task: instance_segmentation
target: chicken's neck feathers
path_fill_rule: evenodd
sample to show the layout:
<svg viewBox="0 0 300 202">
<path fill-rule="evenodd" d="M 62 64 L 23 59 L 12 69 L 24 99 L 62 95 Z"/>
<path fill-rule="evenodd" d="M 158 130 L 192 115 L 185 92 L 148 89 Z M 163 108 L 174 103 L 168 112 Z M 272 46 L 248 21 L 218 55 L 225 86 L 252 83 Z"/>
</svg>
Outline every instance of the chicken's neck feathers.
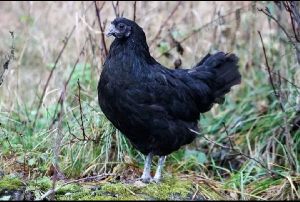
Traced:
<svg viewBox="0 0 300 202">
<path fill-rule="evenodd" d="M 126 59 L 133 60 L 139 60 L 146 63 L 150 65 L 155 64 L 158 62 L 150 55 L 149 48 L 145 39 L 141 39 L 134 36 L 124 40 L 116 39 L 115 39 L 111 46 L 109 54 L 109 58 L 114 59 L 119 59 L 118 55 L 119 56 L 121 55 L 125 55 L 129 57 Z"/>
</svg>

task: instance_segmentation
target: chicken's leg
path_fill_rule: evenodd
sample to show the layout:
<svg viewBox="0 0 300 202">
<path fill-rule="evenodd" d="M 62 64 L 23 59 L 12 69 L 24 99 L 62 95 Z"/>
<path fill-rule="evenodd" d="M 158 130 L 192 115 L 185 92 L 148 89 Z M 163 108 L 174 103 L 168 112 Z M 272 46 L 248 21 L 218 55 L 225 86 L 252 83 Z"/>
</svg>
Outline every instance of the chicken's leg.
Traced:
<svg viewBox="0 0 300 202">
<path fill-rule="evenodd" d="M 155 175 L 153 179 L 154 182 L 158 183 L 161 179 L 161 174 L 162 170 L 166 157 L 167 156 L 162 156 L 159 158 L 158 165 Z"/>
<path fill-rule="evenodd" d="M 141 177 L 142 182 L 147 183 L 149 183 L 151 181 L 151 177 L 150 173 L 151 169 L 151 165 L 153 154 L 151 153 L 149 153 L 146 158 L 145 161 L 144 165 L 144 169 L 143 173 Z"/>
</svg>

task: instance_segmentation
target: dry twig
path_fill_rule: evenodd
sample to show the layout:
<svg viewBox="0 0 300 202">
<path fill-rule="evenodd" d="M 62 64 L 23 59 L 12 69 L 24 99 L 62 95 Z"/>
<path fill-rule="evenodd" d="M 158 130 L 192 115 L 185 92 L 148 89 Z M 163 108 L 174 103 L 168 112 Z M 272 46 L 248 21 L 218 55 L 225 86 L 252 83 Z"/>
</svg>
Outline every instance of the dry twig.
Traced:
<svg viewBox="0 0 300 202">
<path fill-rule="evenodd" d="M 119 5 L 119 1 L 115 2 L 117 3 L 115 5 L 113 1 L 111 2 L 114 10 L 114 12 L 116 16 L 116 17 L 120 17 Z"/>
<path fill-rule="evenodd" d="M 170 14 L 164 21 L 161 25 L 159 29 L 159 30 L 154 37 L 150 42 L 149 45 L 150 43 L 149 47 L 151 47 L 157 39 L 161 33 L 163 29 L 167 24 L 168 22 L 178 9 L 182 2 L 180 1 L 179 1 L 174 8 Z"/>
<path fill-rule="evenodd" d="M 220 144 L 208 138 L 196 131 L 191 129 L 189 130 L 191 131 L 198 135 L 200 135 L 206 140 L 222 148 L 230 150 L 236 152 L 235 156 L 236 155 L 241 155 L 256 162 L 257 163 L 262 167 L 267 170 L 269 174 L 273 177 L 277 176 L 278 174 L 276 172 L 269 169 L 261 162 L 258 160 L 246 154 L 245 154 L 234 148 L 233 143 L 232 143 L 230 138 L 226 127 L 224 123 L 223 122 L 228 139 L 229 137 L 230 144 L 231 146 L 229 147 L 222 144 Z"/>
<path fill-rule="evenodd" d="M 133 6 L 133 21 L 136 21 L 136 3 L 138 2 L 134 1 Z"/>
<path fill-rule="evenodd" d="M 221 21 L 219 20 L 230 15 L 237 12 L 237 10 L 241 10 L 240 11 L 251 8 L 252 6 L 253 5 L 248 5 L 239 8 L 224 15 L 221 15 L 219 16 L 215 19 L 209 22 L 194 30 L 185 37 L 179 41 L 177 41 L 181 44 L 185 41 L 187 40 L 197 33 L 198 33 L 204 29 L 215 23 Z M 165 55 L 175 48 L 177 46 L 171 46 L 169 49 L 159 55 L 157 58 L 159 58 Z"/>
<path fill-rule="evenodd" d="M 78 88 L 78 98 L 80 110 L 80 116 L 81 122 L 80 126 L 82 131 L 83 137 L 84 142 L 86 140 L 86 136 L 83 120 L 83 113 L 81 101 L 81 88 L 79 79 L 77 80 Z"/>
<path fill-rule="evenodd" d="M 260 31 L 258 31 L 258 33 L 260 37 L 262 45 L 266 64 L 270 82 L 271 85 L 275 95 L 277 99 L 281 109 L 283 113 L 284 125 L 283 129 L 284 131 L 286 142 L 287 151 L 288 155 L 287 155 L 289 163 L 292 167 L 292 168 L 296 168 L 296 164 L 295 160 L 296 158 L 294 157 L 292 147 L 293 149 L 293 140 L 290 133 L 289 129 L 288 120 L 285 113 L 285 110 L 282 97 L 281 94 L 281 89 L 279 88 L 278 92 L 277 92 L 271 73 L 271 68 L 268 61 L 264 44 Z M 281 81 L 280 78 L 282 77 L 278 76 L 280 81 Z M 280 84 L 279 86 L 280 88 L 281 83 L 282 82 L 278 83 Z M 279 73 L 276 74 L 280 75 Z"/>
<path fill-rule="evenodd" d="M 108 53 L 108 51 L 106 45 L 104 31 L 105 28 L 104 27 L 102 24 L 101 17 L 100 13 L 105 4 L 105 3 L 104 1 L 100 8 L 99 9 L 96 1 L 94 1 L 94 2 L 96 13 L 97 18 L 99 27 L 101 32 L 101 45 L 100 49 L 102 54 L 102 59 L 104 60 L 102 60 L 103 62 L 106 57 Z"/>
<path fill-rule="evenodd" d="M 2 84 L 4 79 L 3 78 L 6 71 L 8 70 L 10 62 L 12 61 L 10 60 L 14 60 L 14 53 L 15 49 L 14 44 L 14 32 L 10 31 L 10 34 L 12 38 L 12 44 L 10 49 L 10 53 L 8 55 L 6 60 L 2 66 L 3 68 L 1 72 L 0 73 L 0 87 Z"/>
<path fill-rule="evenodd" d="M 65 95 L 65 89 L 62 94 L 63 94 L 62 99 L 60 103 L 62 109 L 60 115 L 59 113 L 58 121 L 57 132 L 56 137 L 54 141 L 53 149 L 54 157 L 54 165 L 53 163 L 54 168 L 54 172 L 52 180 L 52 190 L 55 190 L 57 180 L 60 173 L 59 165 L 58 164 L 60 151 L 61 149 L 61 142 L 63 138 L 63 134 L 62 130 L 63 126 L 63 120 L 64 110 L 63 110 Z M 55 198 L 55 192 L 52 192 L 51 196 L 51 200 L 54 200 Z"/>
<path fill-rule="evenodd" d="M 37 118 L 39 114 L 40 109 L 44 99 L 45 94 L 51 79 L 53 75 L 54 71 L 57 67 L 58 62 L 60 59 L 69 41 L 69 40 L 74 32 L 76 27 L 76 25 L 74 25 L 71 31 L 63 41 L 63 46 L 58 55 L 55 61 L 53 68 L 51 70 L 45 85 L 43 89 L 43 91 L 39 101 L 38 107 L 34 118 L 33 125 L 32 129 L 34 130 L 36 125 Z"/>
<path fill-rule="evenodd" d="M 73 66 L 72 71 L 71 71 L 67 80 L 64 85 L 63 89 L 57 102 L 55 110 L 52 118 L 52 122 L 49 128 L 53 128 L 52 127 L 57 120 L 56 115 L 57 115 L 62 112 L 57 113 L 59 104 L 62 100 L 63 96 L 67 96 L 63 94 L 66 94 L 67 92 L 66 90 L 69 83 L 72 77 L 79 62 L 80 58 L 80 56 L 84 54 L 85 50 L 85 47 L 89 39 L 90 38 L 86 38 L 86 40 L 76 60 L 76 61 Z"/>
</svg>

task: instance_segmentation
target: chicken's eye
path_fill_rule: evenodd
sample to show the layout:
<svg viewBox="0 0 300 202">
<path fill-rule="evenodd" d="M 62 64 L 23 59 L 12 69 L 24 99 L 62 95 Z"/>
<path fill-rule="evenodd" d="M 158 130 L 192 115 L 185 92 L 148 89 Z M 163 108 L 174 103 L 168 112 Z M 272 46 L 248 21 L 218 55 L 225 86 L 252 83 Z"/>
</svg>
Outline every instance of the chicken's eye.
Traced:
<svg viewBox="0 0 300 202">
<path fill-rule="evenodd" d="M 121 23 L 118 25 L 119 29 L 124 29 L 125 25 L 126 24 Z"/>
</svg>

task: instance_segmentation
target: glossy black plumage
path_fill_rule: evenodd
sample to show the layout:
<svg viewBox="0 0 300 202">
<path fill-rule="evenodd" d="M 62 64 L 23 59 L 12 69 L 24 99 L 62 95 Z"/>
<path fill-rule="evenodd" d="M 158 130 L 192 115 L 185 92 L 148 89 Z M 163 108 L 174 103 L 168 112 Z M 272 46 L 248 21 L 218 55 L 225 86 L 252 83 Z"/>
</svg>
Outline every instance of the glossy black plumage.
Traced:
<svg viewBox="0 0 300 202">
<path fill-rule="evenodd" d="M 206 112 L 210 110 L 214 103 L 222 103 L 224 99 L 224 95 L 229 92 L 232 86 L 240 83 L 241 79 L 237 64 L 238 58 L 233 54 L 227 54 L 220 52 L 213 55 L 207 55 L 194 67 L 190 69 L 169 69 L 158 63 L 155 59 L 151 57 L 144 32 L 136 23 L 124 18 L 117 18 L 112 23 L 116 28 L 119 23 L 125 24 L 128 29 L 125 36 L 116 34 L 116 38 L 112 44 L 102 72 L 100 78 L 98 86 L 98 95 L 100 107 L 106 116 L 113 124 L 118 129 L 127 137 L 134 146 L 137 149 L 145 155 L 151 152 L 155 155 L 163 156 L 177 150 L 183 145 L 191 143 L 195 139 L 196 135 L 192 130 L 198 131 L 197 125 L 200 113 Z"/>
</svg>

